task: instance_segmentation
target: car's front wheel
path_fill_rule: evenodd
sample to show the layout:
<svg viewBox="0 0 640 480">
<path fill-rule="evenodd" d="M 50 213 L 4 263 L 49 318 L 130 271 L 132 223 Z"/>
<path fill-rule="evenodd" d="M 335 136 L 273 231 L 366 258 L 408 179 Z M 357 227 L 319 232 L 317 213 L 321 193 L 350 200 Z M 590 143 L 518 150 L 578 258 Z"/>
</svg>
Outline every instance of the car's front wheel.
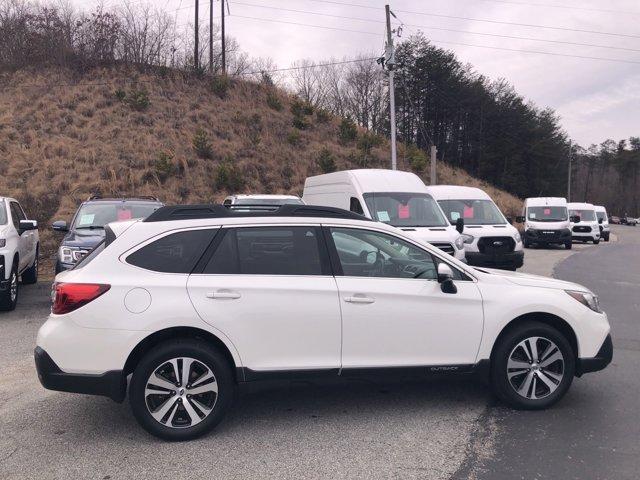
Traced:
<svg viewBox="0 0 640 480">
<path fill-rule="evenodd" d="M 19 292 L 19 288 L 17 264 L 17 259 L 16 258 L 5 289 L 0 292 L 0 311 L 12 311 L 16 308 Z"/>
<path fill-rule="evenodd" d="M 562 398 L 571 385 L 575 370 L 575 355 L 571 346 L 565 337 L 556 329 L 546 324 L 533 321 L 527 321 L 515 326 L 501 338 L 492 356 L 491 380 L 494 391 L 501 400 L 515 408 L 522 409 L 544 409 L 554 404 Z"/>
<path fill-rule="evenodd" d="M 235 383 L 231 367 L 223 354 L 213 347 L 201 341 L 185 339 L 166 342 L 155 347 L 142 358 L 135 370 L 131 379 L 129 398 L 134 415 L 143 428 L 152 434 L 165 440 L 178 441 L 189 440 L 200 436 L 212 430 L 223 418 L 231 406 L 234 397 Z"/>
</svg>

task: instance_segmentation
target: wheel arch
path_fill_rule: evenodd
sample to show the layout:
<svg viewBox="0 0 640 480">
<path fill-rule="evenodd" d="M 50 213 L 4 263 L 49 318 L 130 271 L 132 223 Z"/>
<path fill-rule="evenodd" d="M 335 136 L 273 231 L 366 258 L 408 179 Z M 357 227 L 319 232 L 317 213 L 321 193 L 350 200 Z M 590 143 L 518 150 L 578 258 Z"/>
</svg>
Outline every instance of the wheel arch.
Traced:
<svg viewBox="0 0 640 480">
<path fill-rule="evenodd" d="M 236 383 L 243 380 L 241 371 L 228 347 L 219 337 L 208 331 L 194 327 L 170 327 L 153 333 L 139 342 L 129 355 L 122 370 L 125 377 L 132 373 L 143 356 L 155 346 L 167 340 L 184 339 L 199 339 L 214 346 L 224 355 L 232 369 Z"/>
</svg>

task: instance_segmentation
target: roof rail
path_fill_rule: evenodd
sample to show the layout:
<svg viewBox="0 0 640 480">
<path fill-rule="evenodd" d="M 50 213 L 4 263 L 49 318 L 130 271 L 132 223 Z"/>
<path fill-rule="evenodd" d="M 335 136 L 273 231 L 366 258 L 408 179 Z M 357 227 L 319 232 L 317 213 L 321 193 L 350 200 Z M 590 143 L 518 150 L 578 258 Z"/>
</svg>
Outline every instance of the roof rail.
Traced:
<svg viewBox="0 0 640 480">
<path fill-rule="evenodd" d="M 366 217 L 353 212 L 337 208 L 318 206 L 289 204 L 268 206 L 260 205 L 261 209 L 250 208 L 246 205 L 239 205 L 235 208 L 216 204 L 204 204 L 202 205 L 188 205 L 166 206 L 159 209 L 146 218 L 143 222 L 154 222 L 199 219 L 222 218 L 261 217 L 314 217 L 335 218 L 357 220 L 371 220 Z"/>
<path fill-rule="evenodd" d="M 145 200 L 159 202 L 161 201 L 157 197 L 149 195 L 136 195 L 128 197 L 103 197 L 99 194 L 95 194 L 88 197 L 86 201 L 103 200 L 120 201 L 141 200 Z"/>
</svg>

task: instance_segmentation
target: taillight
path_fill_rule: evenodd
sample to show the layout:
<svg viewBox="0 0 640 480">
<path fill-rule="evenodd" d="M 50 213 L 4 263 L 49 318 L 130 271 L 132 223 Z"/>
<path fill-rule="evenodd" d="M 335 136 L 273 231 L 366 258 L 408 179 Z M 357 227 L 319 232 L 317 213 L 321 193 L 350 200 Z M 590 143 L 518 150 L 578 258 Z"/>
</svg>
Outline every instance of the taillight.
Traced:
<svg viewBox="0 0 640 480">
<path fill-rule="evenodd" d="M 51 310 L 53 314 L 65 314 L 73 311 L 91 302 L 106 292 L 110 289 L 110 285 L 102 284 L 67 283 L 55 283 L 53 287 L 53 304 Z"/>
</svg>

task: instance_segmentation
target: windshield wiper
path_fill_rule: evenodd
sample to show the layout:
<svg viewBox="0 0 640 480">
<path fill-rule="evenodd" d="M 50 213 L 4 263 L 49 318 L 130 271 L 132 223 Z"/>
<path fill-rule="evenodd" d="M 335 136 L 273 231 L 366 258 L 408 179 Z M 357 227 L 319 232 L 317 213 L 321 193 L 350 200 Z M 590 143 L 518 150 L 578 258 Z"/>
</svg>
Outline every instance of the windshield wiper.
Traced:
<svg viewBox="0 0 640 480">
<path fill-rule="evenodd" d="M 104 229 L 104 226 L 96 225 L 92 225 L 90 226 L 84 226 L 76 227 L 76 230 L 84 229 L 88 229 L 92 230 L 97 229 Z"/>
</svg>

